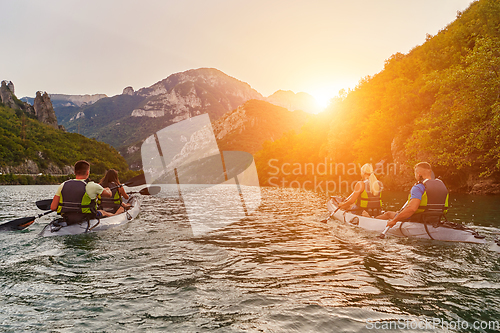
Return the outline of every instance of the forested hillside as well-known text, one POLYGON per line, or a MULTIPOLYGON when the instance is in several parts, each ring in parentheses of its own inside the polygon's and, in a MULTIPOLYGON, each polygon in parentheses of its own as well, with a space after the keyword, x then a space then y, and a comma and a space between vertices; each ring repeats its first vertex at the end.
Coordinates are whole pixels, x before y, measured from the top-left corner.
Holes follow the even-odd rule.
POLYGON ((121 171, 126 171, 129 167, 124 159, 117 151, 107 144, 90 139, 75 133, 69 133, 53 128, 34 119, 20 110, 13 110, 0 103, 0 170, 4 173, 28 173, 43 172, 58 173, 63 172, 68 173, 68 169, 78 160, 84 159, 90 162, 92 166, 91 171, 96 174, 103 174, 107 169, 112 168, 121 171))
MULTIPOLYGON (((390 56, 381 72, 360 81, 357 87, 334 102, 326 112, 332 116, 328 132, 323 139, 321 147, 311 146, 313 156, 319 155, 335 163, 361 163, 383 161, 397 163, 399 175, 391 175, 393 185, 407 185, 413 175, 408 167, 419 161, 429 161, 453 189, 468 191, 486 179, 489 185, 499 181, 500 155, 500 0, 482 0, 473 3, 466 11, 457 14, 457 19, 434 36, 428 35, 425 43, 412 49, 408 54, 398 53, 390 56)), ((318 130, 309 130, 310 136, 292 134, 286 140, 300 144, 292 152, 278 148, 283 142, 269 143, 259 155, 263 156, 272 152, 276 158, 286 157, 299 161, 309 147, 301 142, 317 141, 323 124, 318 124, 318 130)), ((260 162, 261 181, 268 177, 260 162)), ((296 176, 289 175, 289 181, 296 176)))

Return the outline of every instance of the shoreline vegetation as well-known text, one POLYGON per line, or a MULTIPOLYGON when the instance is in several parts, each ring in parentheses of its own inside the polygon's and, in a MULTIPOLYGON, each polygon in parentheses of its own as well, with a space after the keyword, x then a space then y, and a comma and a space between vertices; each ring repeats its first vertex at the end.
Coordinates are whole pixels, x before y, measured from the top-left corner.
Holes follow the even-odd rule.
MULTIPOLYGON (((64 175, 36 174, 0 174, 0 185, 58 185, 67 180, 76 178, 74 174, 64 175)), ((140 171, 127 170, 119 173, 120 182, 123 183, 136 176, 144 172, 140 171)), ((91 181, 98 182, 105 174, 90 174, 89 178, 91 181)))

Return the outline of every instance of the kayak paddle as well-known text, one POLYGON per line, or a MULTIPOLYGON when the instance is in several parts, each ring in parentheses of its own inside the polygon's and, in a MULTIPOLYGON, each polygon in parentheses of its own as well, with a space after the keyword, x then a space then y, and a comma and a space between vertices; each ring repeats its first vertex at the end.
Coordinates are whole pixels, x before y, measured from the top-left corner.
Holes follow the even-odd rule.
POLYGON ((380 239, 384 239, 386 235, 386 234, 391 227, 387 226, 384 230, 379 236, 380 239))
POLYGON ((53 199, 44 199, 46 200, 41 200, 36 202, 36 206, 40 209, 43 210, 50 210, 50 206, 52 202, 53 199))
POLYGON ((322 223, 327 223, 330 218, 340 209, 340 207, 338 208, 333 212, 330 214, 328 218, 320 221, 322 223))
MULTIPOLYGON (((132 187, 138 186, 146 184, 145 174, 141 174, 137 176, 132 178, 126 182, 122 184, 121 185, 121 186, 125 186, 132 187)), ((120 187, 119 185, 118 187, 120 187)))
MULTIPOLYGON (((335 211, 330 214, 328 218, 320 221, 322 223, 327 223, 330 218, 341 208, 339 206, 335 211)), ((331 198, 336 201, 336 202, 340 204, 336 198, 334 197, 331 198)))
POLYGON ((139 193, 142 195, 154 195, 158 194, 161 190, 161 187, 159 186, 153 186, 149 187, 146 187, 142 189, 138 192, 131 192, 127 194, 130 194, 139 193))
POLYGON ((29 226, 34 223, 35 219, 53 212, 54 211, 47 211, 47 212, 31 217, 19 218, 5 223, 1 225, 0 226, 0 231, 8 231, 21 230, 29 226))

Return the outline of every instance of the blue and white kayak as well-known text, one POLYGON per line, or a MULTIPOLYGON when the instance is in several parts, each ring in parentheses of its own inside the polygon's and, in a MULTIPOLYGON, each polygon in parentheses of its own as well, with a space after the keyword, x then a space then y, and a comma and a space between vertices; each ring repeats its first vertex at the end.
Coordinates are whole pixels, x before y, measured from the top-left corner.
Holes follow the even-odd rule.
POLYGON ((141 201, 141 196, 138 194, 130 194, 128 201, 123 201, 131 205, 131 208, 123 213, 109 217, 106 217, 98 219, 94 219, 76 224, 68 225, 58 219, 54 220, 45 226, 43 230, 40 232, 39 236, 45 237, 82 234, 93 232, 101 231, 123 225, 134 219, 139 214, 141 201))
MULTIPOLYGON (((443 222, 436 225, 417 222, 404 222, 397 222, 396 225, 389 229, 387 234, 402 237, 411 237, 415 238, 454 242, 481 243, 486 243, 485 236, 479 234, 474 230, 466 227, 462 225, 448 222, 443 222)), ((337 197, 331 197, 327 203, 327 208, 335 219, 350 225, 373 231, 380 233, 384 231, 388 220, 378 219, 355 214, 351 212, 340 209, 338 209, 338 204, 342 201, 337 197)))

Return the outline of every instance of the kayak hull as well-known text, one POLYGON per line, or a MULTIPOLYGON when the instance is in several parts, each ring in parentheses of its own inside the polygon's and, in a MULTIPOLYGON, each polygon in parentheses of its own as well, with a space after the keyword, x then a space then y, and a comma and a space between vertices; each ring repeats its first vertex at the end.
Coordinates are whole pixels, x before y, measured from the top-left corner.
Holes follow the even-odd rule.
MULTIPOLYGON (((401 237, 410 237, 414 238, 454 242, 481 243, 486 243, 484 236, 479 235, 474 230, 467 228, 456 228, 441 226, 434 227, 430 224, 426 224, 417 222, 397 222, 386 234, 401 237)), ((331 197, 326 204, 329 211, 335 219, 350 225, 362 228, 366 230, 373 231, 380 233, 384 231, 388 220, 377 219, 354 214, 350 212, 338 209, 338 204, 341 200, 336 197, 331 197)))
POLYGON ((45 226, 43 230, 40 232, 39 236, 46 237, 70 235, 75 235, 106 230, 115 227, 126 224, 137 216, 140 210, 141 199, 139 195, 131 195, 127 203, 131 205, 131 208, 122 214, 112 216, 99 219, 93 219, 88 222, 84 221, 81 223, 60 227, 57 223, 58 220, 54 220, 45 226))

